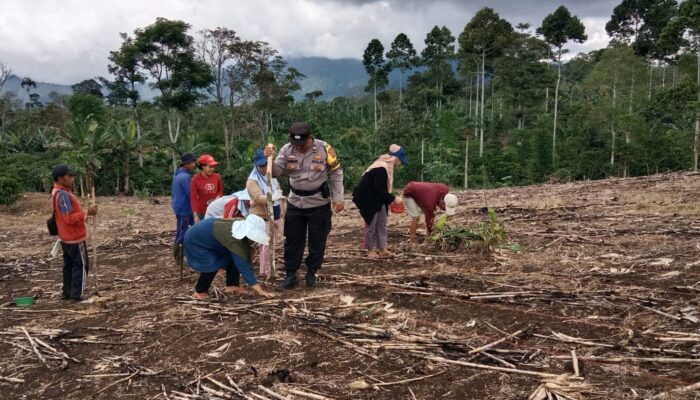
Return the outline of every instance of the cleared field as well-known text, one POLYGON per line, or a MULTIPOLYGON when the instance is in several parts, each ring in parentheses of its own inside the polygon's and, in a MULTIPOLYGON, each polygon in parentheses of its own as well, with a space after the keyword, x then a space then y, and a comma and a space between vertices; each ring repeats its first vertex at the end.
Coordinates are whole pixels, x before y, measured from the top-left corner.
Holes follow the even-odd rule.
MULTIPOLYGON (((46 194, 27 194, 14 208, 2 208, 0 263, 0 390, 9 398, 269 398, 402 399, 524 399, 566 393, 573 398, 608 399, 647 398, 700 382, 700 174, 670 174, 651 177, 461 192, 459 213, 450 222, 473 225, 486 219, 485 204, 494 208, 520 252, 502 248, 492 254, 438 253, 427 243, 407 247, 407 217, 390 215, 390 244, 399 255, 393 259, 367 260, 361 249, 361 218, 354 208, 335 217, 319 290, 302 288, 282 293, 273 301, 219 294, 209 302, 190 299, 196 275, 187 272, 181 282, 169 248, 175 226, 168 199, 99 198, 98 237, 100 295, 78 305, 60 300, 61 259, 47 257, 53 243, 45 231, 45 218, 50 214, 46 194), (36 305, 20 309, 13 305, 14 296, 36 294, 36 305)), ((696 398, 698 392, 672 393, 667 398, 696 398)))

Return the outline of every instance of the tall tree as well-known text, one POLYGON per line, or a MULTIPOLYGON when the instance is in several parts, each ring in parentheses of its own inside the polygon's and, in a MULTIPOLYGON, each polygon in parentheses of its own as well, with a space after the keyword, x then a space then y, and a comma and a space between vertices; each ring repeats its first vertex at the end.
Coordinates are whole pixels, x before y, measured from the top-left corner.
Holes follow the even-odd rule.
POLYGON ((0 93, 2 93, 3 88, 11 73, 11 69, 9 68, 7 64, 0 62, 0 93))
POLYGON ((606 31, 614 39, 631 44, 637 54, 649 59, 649 74, 648 97, 651 98, 653 78, 653 71, 652 60, 662 60, 673 52, 665 46, 663 41, 659 40, 662 33, 677 11, 677 0, 623 0, 620 4, 614 8, 610 21, 606 25, 606 31))
POLYGON ((436 26, 426 35, 425 44, 426 46, 421 53, 422 63, 429 68, 428 72, 434 79, 438 97, 436 106, 440 109, 442 102, 442 98, 445 80, 452 75, 452 68, 450 61, 454 59, 455 51, 455 38, 446 26, 441 27, 436 26))
POLYGON ((305 76, 295 68, 289 67, 287 62, 281 56, 277 55, 270 60, 261 60, 257 73, 253 76, 253 82, 256 89, 255 93, 256 97, 255 107, 260 111, 259 125, 260 129, 260 139, 263 143, 268 135, 272 132, 274 124, 273 119, 273 114, 294 101, 292 93, 298 91, 301 87, 300 82, 305 76))
POLYGON ((495 60, 494 65, 498 71, 498 75, 494 80, 501 89, 505 98, 513 107, 518 130, 523 130, 528 119, 528 113, 531 108, 542 104, 545 89, 553 83, 555 78, 551 69, 540 60, 548 58, 549 48, 544 41, 527 33, 514 33, 510 44, 505 50, 503 56, 495 60))
POLYGON ((36 89, 37 85, 35 81, 28 77, 26 77, 22 79, 21 83, 21 87, 25 89, 27 92, 28 100, 29 101, 25 104, 26 108, 33 108, 37 99, 38 98, 32 98, 31 88, 32 89, 36 89))
MULTIPOLYGON (((142 84, 146 82, 146 77, 141 70, 142 51, 135 43, 133 38, 126 33, 120 33, 122 43, 118 51, 110 51, 108 70, 116 79, 112 82, 102 80, 103 84, 108 88, 107 102, 111 104, 129 104, 131 108, 136 128, 137 139, 141 140, 141 120, 139 112, 140 93, 137 88, 137 84, 142 84)), ((143 158, 139 155, 139 165, 143 167, 143 158)))
POLYGON ((483 156, 483 150, 485 94, 485 90, 486 60, 498 56, 507 47, 512 36, 513 30, 511 24, 507 21, 503 19, 491 8, 485 7, 478 11, 465 27, 459 37, 460 51, 462 58, 477 54, 481 60, 480 76, 481 80, 481 102, 479 120, 479 135, 480 139, 479 156, 483 156))
POLYGON ((566 7, 560 6, 555 12, 546 16, 542 22, 542 26, 537 29, 537 33, 543 36, 545 41, 553 48, 553 58, 557 65, 558 72, 555 90, 552 143, 552 160, 556 161, 556 141, 558 114, 558 102, 559 90, 561 79, 561 74, 563 47, 570 41, 581 43, 587 39, 584 26, 577 16, 572 16, 566 7))
POLYGON ((87 79, 89 80, 84 80, 71 86, 73 93, 81 93, 91 95, 102 99, 104 96, 102 92, 102 85, 94 79, 87 79))
POLYGON ((157 18, 156 22, 146 27, 135 30, 135 44, 141 54, 141 65, 155 82, 151 85, 161 92, 158 102, 168 111, 167 119, 168 135, 172 148, 173 170, 177 168, 176 144, 180 134, 182 113, 189 109, 204 95, 200 92, 209 86, 213 79, 211 70, 207 64, 196 58, 193 38, 187 32, 191 25, 181 21, 157 18))
POLYGON ((221 27, 217 27, 216 29, 200 30, 200 38, 197 43, 198 50, 203 61, 207 63, 212 70, 214 79, 212 87, 209 88, 209 92, 215 97, 221 125, 223 130, 226 165, 229 169, 231 161, 231 154, 232 138, 230 134, 224 107, 224 91, 226 83, 226 68, 235 58, 237 50, 241 44, 241 40, 234 30, 221 27))
POLYGON ((231 136, 231 143, 237 132, 235 128, 237 121, 240 109, 243 105, 249 102, 255 101, 257 91, 255 81, 262 65, 264 65, 278 53, 265 42, 243 41, 237 43, 233 51, 233 58, 225 70, 226 80, 228 88, 228 100, 231 117, 230 126, 231 136))
POLYGON ((384 47, 378 39, 372 39, 365 50, 363 56, 363 64, 370 78, 367 86, 365 90, 373 92, 374 110, 374 130, 378 131, 377 97, 378 90, 383 89, 388 83, 388 76, 391 66, 386 61, 384 57, 384 47))
POLYGON ((692 0, 686 0, 681 3, 677 14, 666 27, 661 36, 661 45, 673 52, 692 53, 696 53, 696 85, 698 102, 696 108, 695 129, 693 143, 693 170, 698 171, 698 161, 700 149, 700 3, 692 0))
POLYGON ((399 103, 402 103, 402 89, 405 78, 405 73, 417 65, 419 61, 415 50, 412 43, 406 34, 402 33, 399 33, 391 44, 391 49, 385 54, 393 69, 398 69, 401 73, 401 78, 399 82, 399 103))

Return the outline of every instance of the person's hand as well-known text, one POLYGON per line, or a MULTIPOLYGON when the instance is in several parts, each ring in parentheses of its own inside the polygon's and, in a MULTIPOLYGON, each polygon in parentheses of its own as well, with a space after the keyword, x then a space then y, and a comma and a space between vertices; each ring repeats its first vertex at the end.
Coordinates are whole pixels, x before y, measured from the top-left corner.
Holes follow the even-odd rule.
POLYGON ((200 221, 198 215, 196 214, 194 214, 194 222, 195 224, 199 222, 200 221))
POLYGON ((394 203, 399 204, 403 204, 404 202, 402 197, 400 196, 396 196, 394 202, 394 203))
POLYGON ((274 146, 268 146, 270 145, 266 146, 264 150, 264 154, 266 157, 270 157, 270 156, 274 157, 276 152, 276 150, 274 146))
POLYGON ((97 213, 97 206, 90 206, 87 211, 87 215, 91 216, 95 216, 97 213))
POLYGON ((274 201, 278 201, 284 198, 284 197, 283 193, 281 189, 277 189, 272 196, 271 200, 274 201))
POLYGON ((257 295, 267 298, 272 298, 276 296, 274 293, 268 292, 261 288, 260 284, 256 284, 251 287, 257 295))
POLYGON ((344 203, 342 202, 336 202, 332 204, 334 205, 333 206, 335 213, 339 213, 343 211, 344 209, 344 203))

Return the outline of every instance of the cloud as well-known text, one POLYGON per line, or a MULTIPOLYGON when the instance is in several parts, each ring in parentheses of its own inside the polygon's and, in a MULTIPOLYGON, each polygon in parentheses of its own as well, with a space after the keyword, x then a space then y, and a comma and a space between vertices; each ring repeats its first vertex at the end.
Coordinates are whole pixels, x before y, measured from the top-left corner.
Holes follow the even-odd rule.
MULTIPOLYGON (((156 17, 184 20, 192 25, 191 35, 202 29, 223 26, 236 30, 242 38, 267 41, 285 56, 324 56, 332 58, 352 57, 359 58, 370 39, 379 38, 387 48, 398 33, 405 32, 418 49, 422 49, 426 33, 435 25, 445 25, 457 36, 480 6, 463 0, 446 0, 430 2, 414 0, 238 0, 234 2, 210 0, 167 0, 159 1, 125 0, 110 2, 79 0, 66 0, 59 2, 51 0, 2 0, 2 12, 0 16, 0 61, 7 63, 16 73, 36 80, 70 84, 92 77, 107 74, 108 53, 120 46, 119 32, 129 32, 154 22, 156 17)), ((568 0, 562 2, 584 21, 590 39, 587 43, 570 47, 574 52, 587 51, 606 46, 607 40, 603 27, 617 2, 606 0, 589 0, 585 2, 568 0)), ((545 15, 554 11, 555 5, 546 0, 495 0, 487 3, 511 23, 530 22, 534 31, 545 15)))

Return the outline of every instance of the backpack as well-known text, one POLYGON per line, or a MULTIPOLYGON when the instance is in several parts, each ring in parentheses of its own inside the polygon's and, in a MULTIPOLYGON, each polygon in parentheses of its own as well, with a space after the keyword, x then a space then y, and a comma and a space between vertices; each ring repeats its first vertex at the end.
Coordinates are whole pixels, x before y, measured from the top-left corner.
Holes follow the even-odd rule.
POLYGON ((52 196, 52 214, 50 218, 46 221, 48 233, 52 236, 57 236, 58 234, 58 229, 55 217, 55 200, 56 202, 55 196, 52 196))

